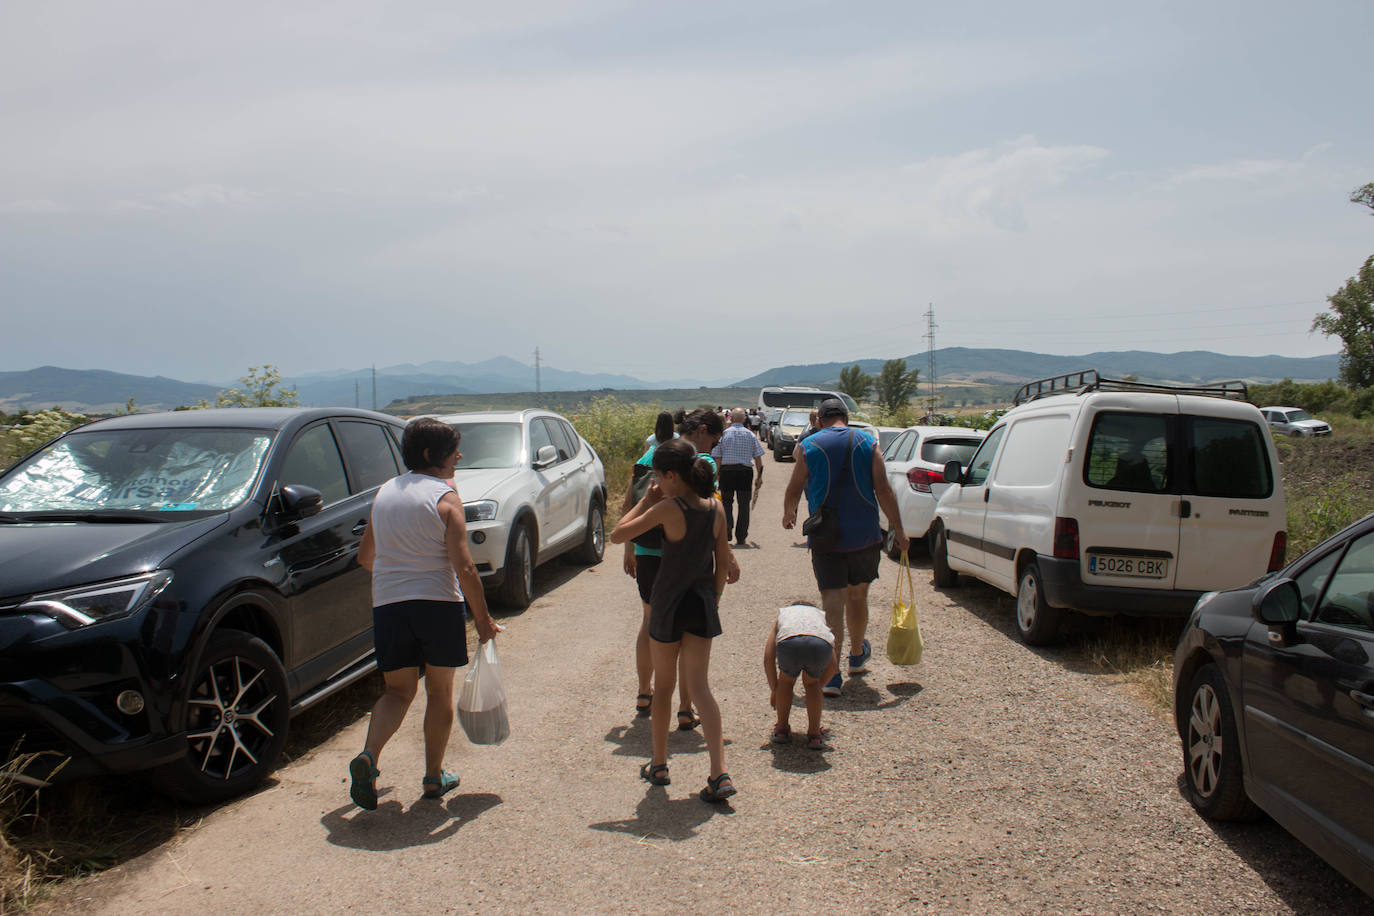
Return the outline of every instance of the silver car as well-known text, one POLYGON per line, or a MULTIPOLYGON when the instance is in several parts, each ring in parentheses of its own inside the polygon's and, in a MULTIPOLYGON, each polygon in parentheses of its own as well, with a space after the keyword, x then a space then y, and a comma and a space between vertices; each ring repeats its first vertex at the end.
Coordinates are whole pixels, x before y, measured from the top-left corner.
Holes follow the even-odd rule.
POLYGON ((527 410, 453 414, 436 417, 461 432, 461 453, 453 481, 464 504, 471 554, 486 588, 495 591, 502 604, 521 610, 532 600, 534 567, 564 553, 575 552, 575 560, 590 565, 601 562, 605 547, 604 510, 607 501, 603 462, 567 419, 548 410, 527 410))
POLYGON ((1292 407, 1266 407, 1260 409, 1273 433, 1294 436, 1323 436, 1331 434, 1331 426, 1327 423, 1312 417, 1304 410, 1292 407))

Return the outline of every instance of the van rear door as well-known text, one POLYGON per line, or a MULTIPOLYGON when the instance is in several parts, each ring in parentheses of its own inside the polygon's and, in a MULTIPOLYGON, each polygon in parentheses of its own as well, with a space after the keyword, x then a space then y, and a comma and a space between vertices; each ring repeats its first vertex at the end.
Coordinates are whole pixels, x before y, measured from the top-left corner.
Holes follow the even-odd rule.
POLYGON ((1081 553, 1081 578, 1086 585, 1162 589, 1174 589, 1179 545, 1178 449, 1174 448, 1178 419, 1178 396, 1163 394, 1115 396, 1105 394, 1095 397, 1088 413, 1079 474, 1065 489, 1062 515, 1077 515, 1081 553))
POLYGON ((1182 396, 1180 429, 1189 461, 1185 471, 1176 589, 1210 591, 1242 586, 1267 572, 1276 534, 1286 528, 1286 509, 1274 446, 1258 411, 1250 404, 1182 396))

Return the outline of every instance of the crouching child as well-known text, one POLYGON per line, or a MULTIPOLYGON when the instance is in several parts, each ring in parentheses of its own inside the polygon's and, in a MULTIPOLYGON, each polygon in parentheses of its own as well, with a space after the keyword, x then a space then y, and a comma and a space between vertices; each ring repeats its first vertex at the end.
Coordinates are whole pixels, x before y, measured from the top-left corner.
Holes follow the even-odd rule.
POLYGON ((770 701, 778 716, 772 734, 773 743, 784 744, 791 741, 790 717, 796 679, 802 677, 807 713, 807 747, 813 750, 824 750, 824 735, 820 723, 823 704, 822 687, 838 670, 832 633, 821 610, 809 604, 795 603, 779 610, 765 644, 764 663, 770 689, 770 701))

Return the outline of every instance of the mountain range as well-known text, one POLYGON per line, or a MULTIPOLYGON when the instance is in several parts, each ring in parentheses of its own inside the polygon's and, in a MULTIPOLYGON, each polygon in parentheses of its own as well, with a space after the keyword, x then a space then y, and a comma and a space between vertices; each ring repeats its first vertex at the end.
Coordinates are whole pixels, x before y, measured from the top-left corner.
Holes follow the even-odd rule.
MULTIPOLYGON (((1020 382, 1085 368, 1099 368, 1114 376, 1133 375, 1145 380, 1197 383, 1231 378, 1266 383, 1289 377, 1297 381, 1319 381, 1338 376, 1339 358, 1335 355, 1305 358, 1232 356, 1205 351, 1165 354, 1142 351, 1099 352, 1069 356, 1000 349, 946 348, 934 351, 939 381, 998 383, 1020 382)), ((102 370, 80 370, 48 366, 29 370, 0 372, 0 410, 39 409, 55 406, 88 413, 109 413, 122 408, 132 396, 140 409, 166 409, 213 399, 224 385, 125 374, 102 370)), ((505 356, 476 363, 436 362, 390 366, 376 370, 376 405, 384 406, 399 398, 438 394, 484 394, 535 390, 535 368, 505 356)), ((539 387, 545 391, 719 387, 755 388, 770 385, 832 385, 843 368, 857 363, 864 372, 876 375, 882 368, 882 358, 776 367, 739 381, 681 379, 650 382, 622 374, 573 372, 542 366, 539 387)), ((374 375, 371 368, 311 373, 283 380, 296 388, 302 405, 372 407, 374 375)), ((905 356, 908 368, 927 374, 928 354, 920 353, 905 356)))

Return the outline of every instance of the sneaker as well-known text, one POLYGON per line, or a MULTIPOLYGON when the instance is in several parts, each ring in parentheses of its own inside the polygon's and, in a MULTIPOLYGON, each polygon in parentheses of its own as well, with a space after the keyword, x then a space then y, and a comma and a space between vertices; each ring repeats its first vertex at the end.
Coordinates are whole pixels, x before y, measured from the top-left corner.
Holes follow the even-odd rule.
POLYGON ((823 695, 829 697, 839 697, 841 694, 842 677, 837 673, 823 686, 822 691, 823 695))
POLYGON ((869 642, 866 638, 862 644, 862 652, 858 655, 849 654, 849 672, 851 676, 864 672, 868 663, 872 656, 872 650, 869 642))

